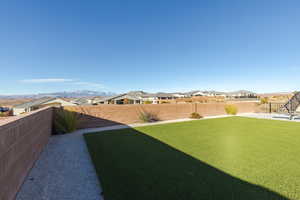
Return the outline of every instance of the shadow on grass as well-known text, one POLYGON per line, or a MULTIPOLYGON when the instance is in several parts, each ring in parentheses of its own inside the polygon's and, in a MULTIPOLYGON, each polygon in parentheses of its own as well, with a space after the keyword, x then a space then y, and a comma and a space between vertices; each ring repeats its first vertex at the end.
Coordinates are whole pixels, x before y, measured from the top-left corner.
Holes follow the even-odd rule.
POLYGON ((134 129, 127 129, 88 134, 84 135, 99 178, 104 191, 105 200, 207 200, 266 200, 289 199, 281 195, 266 188, 246 182, 221 171, 174 148, 134 129))

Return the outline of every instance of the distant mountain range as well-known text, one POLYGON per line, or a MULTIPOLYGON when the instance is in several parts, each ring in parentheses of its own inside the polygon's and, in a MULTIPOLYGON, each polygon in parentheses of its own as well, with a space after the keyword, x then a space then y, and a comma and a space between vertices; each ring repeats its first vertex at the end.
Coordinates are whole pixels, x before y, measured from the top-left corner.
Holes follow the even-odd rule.
POLYGON ((4 99, 17 98, 34 98, 51 97, 70 98, 88 97, 97 96, 110 96, 115 95, 115 93, 109 92, 102 92, 86 90, 78 90, 80 91, 64 92, 45 93, 33 94, 15 95, 1 95, 0 93, 0 98, 4 99))
MULTIPOLYGON (((112 96, 116 95, 116 93, 110 92, 103 92, 87 90, 77 90, 79 91, 64 92, 44 93, 34 94, 14 95, 1 95, 0 93, 0 99, 29 99, 47 97, 52 97, 69 98, 73 98, 90 97, 101 96, 103 97, 108 96, 112 96)), ((276 93, 270 93, 258 94, 258 96, 279 96, 291 94, 292 93, 286 92, 280 92, 276 93)), ((210 91, 206 91, 204 92, 215 93, 222 93, 226 94, 239 93, 243 92, 246 93, 252 93, 251 91, 241 90, 234 92, 222 92, 210 91)), ((191 91, 193 92, 188 92, 182 94, 187 94, 197 92, 195 91, 191 91)))

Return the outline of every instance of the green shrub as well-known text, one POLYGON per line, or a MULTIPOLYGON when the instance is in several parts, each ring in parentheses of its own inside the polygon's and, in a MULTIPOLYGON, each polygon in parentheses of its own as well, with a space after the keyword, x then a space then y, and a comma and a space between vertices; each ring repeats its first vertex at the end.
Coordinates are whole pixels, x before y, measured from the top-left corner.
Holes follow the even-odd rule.
POLYGON ((9 112, 0 112, 0 117, 5 117, 12 116, 11 111, 7 111, 9 112))
POLYGON ((190 118, 195 119, 200 119, 204 117, 202 116, 198 113, 197 112, 193 112, 193 114, 192 112, 190 118))
POLYGON ((143 122, 154 122, 159 121, 159 119, 157 115, 157 114, 143 110, 142 110, 139 115, 139 119, 143 122))
POLYGON ((226 105, 225 108, 226 113, 230 115, 236 115, 238 111, 237 107, 234 105, 226 105))
POLYGON ((142 103, 147 104, 152 104, 152 101, 145 101, 142 103))
POLYGON ((59 110, 56 110, 54 118, 54 128, 56 133, 59 134, 66 133, 70 133, 76 130, 77 129, 78 121, 79 121, 76 113, 74 112, 67 111, 62 109, 57 109, 59 110))
POLYGON ((261 98, 260 101, 261 104, 267 104, 269 102, 269 98, 267 97, 263 97, 265 98, 261 98))

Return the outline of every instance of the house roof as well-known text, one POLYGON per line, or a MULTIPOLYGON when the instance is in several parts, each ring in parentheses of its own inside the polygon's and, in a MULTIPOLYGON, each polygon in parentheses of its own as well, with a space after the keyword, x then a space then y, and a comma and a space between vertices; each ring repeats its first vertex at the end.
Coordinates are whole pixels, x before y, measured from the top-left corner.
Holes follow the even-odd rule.
MULTIPOLYGON (((101 98, 99 98, 96 100, 97 102, 104 102, 104 101, 107 101, 112 99, 118 96, 108 96, 108 97, 101 97, 101 98)), ((119 95, 118 95, 119 96, 119 95)))
POLYGON ((91 99, 87 98, 83 98, 85 97, 77 99, 76 99, 72 102, 79 105, 84 105, 87 104, 85 105, 89 104, 89 100, 91 99))
POLYGON ((185 93, 187 95, 191 96, 198 93, 201 93, 205 95, 222 95, 227 93, 223 92, 215 91, 213 90, 209 91, 205 91, 195 90, 197 91, 193 91, 185 93))
POLYGON ((126 94, 125 94, 118 96, 112 99, 118 100, 123 99, 127 98, 126 99, 136 100, 140 100, 142 97, 141 96, 128 93, 126 94))
POLYGON ((207 94, 205 92, 201 91, 195 91, 197 92, 193 92, 189 93, 192 95, 199 94, 207 94))
POLYGON ((113 99, 116 100, 124 98, 126 98, 134 100, 139 100, 143 98, 156 97, 175 97, 173 96, 180 94, 184 94, 182 93, 166 93, 162 92, 154 93, 148 93, 141 91, 132 91, 130 92, 121 94, 111 97, 109 97, 101 99, 103 101, 109 100, 113 99))
POLYGON ((191 96, 196 93, 200 92, 202 91, 196 90, 192 91, 183 93, 188 96, 191 96))
POLYGON ((126 98, 134 100, 139 100, 144 96, 148 94, 149 93, 146 93, 142 91, 130 91, 130 92, 117 95, 116 96, 108 97, 101 99, 103 101, 112 100, 112 99, 116 100, 124 98, 126 98))
POLYGON ((31 107, 40 105, 53 100, 57 99, 58 98, 49 97, 46 97, 39 99, 29 102, 23 103, 24 104, 19 104, 15 106, 13 107, 15 108, 29 108, 31 107))
POLYGON ((154 96, 159 97, 174 97, 174 94, 176 93, 168 93, 161 92, 154 94, 154 96))
POLYGON ((226 94, 226 92, 214 91, 216 90, 213 90, 209 91, 203 91, 203 93, 208 94, 220 94, 218 95, 226 94))
POLYGON ((236 91, 226 93, 229 95, 247 94, 256 94, 254 92, 246 90, 240 90, 236 91))

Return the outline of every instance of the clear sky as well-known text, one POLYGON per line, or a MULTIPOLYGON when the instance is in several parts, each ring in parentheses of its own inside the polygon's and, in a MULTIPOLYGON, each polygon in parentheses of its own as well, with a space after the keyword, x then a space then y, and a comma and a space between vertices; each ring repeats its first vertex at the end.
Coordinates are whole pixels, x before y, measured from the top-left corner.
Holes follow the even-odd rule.
POLYGON ((0 94, 17 94, 62 91, 68 91, 88 89, 102 91, 122 92, 132 90, 144 90, 149 92, 164 91, 186 91, 198 89, 211 89, 227 91, 242 89, 252 90, 256 92, 267 92, 300 90, 300 0, 140 0, 97 0, 93 1, 71 0, 51 0, 47 1, 35 0, 8 0, 0 3, 0 65, 1 71, 0 94))

